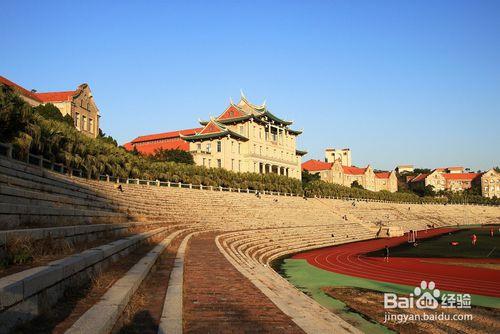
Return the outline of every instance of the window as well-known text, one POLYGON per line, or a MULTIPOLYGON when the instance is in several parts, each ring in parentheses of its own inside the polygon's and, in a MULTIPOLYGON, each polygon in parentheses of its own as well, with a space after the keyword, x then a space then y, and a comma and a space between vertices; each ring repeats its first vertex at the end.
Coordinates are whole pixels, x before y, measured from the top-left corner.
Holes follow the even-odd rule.
POLYGON ((222 167, 222 160, 221 159, 217 159, 217 167, 220 168, 222 167))
POLYGON ((80 126, 80 115, 79 113, 75 113, 75 124, 76 128, 78 128, 79 130, 80 126))
POLYGON ((211 153, 211 143, 207 143, 206 145, 206 149, 207 153, 211 153))
POLYGON ((221 141, 217 141, 217 152, 221 152, 222 150, 222 143, 221 141))
POLYGON ((232 170, 236 169, 234 167, 234 159, 231 159, 231 170, 232 170))
POLYGON ((238 154, 242 153, 241 152, 241 143, 238 143, 238 154))
POLYGON ((87 118, 86 116, 82 116, 82 130, 87 130, 87 118))
POLYGON ((210 169, 211 165, 211 159, 209 159, 208 162, 208 166, 210 169))
POLYGON ((197 151, 201 151, 201 145, 202 147, 201 143, 198 143, 197 146, 197 151))
POLYGON ((242 126, 240 126, 240 134, 244 134, 244 127, 242 126))
POLYGON ((89 130, 92 134, 94 132, 93 129, 94 128, 93 123, 93 119, 91 118, 89 118, 89 130))
POLYGON ((203 165, 202 163, 203 167, 205 167, 205 162, 206 158, 203 158, 203 165))

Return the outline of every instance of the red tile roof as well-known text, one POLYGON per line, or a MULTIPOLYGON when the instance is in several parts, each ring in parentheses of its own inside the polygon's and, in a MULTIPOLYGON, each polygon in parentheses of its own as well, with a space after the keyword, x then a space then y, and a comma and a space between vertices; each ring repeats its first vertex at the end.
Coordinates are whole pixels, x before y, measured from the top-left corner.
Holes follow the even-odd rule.
POLYGON ((139 145, 131 143, 127 143, 123 146, 129 151, 133 151, 135 145, 135 147, 140 154, 149 155, 153 155, 156 151, 161 149, 166 150, 178 149, 186 151, 189 151, 189 143, 179 138, 180 139, 163 142, 148 143, 144 143, 139 145))
POLYGON ((443 174, 443 177, 447 180, 458 180, 471 181, 477 178, 482 176, 483 173, 450 173, 448 174, 443 174))
POLYGON ((367 168, 368 167, 362 168, 361 168, 353 166, 342 166, 343 170, 345 174, 356 175, 363 175, 365 172, 367 168))
POLYGON ((332 165, 332 163, 322 162, 324 161, 314 160, 312 159, 302 163, 302 170, 313 171, 318 171, 327 170, 331 169, 332 165))
POLYGON ((223 131, 223 129, 212 120, 200 131, 200 134, 205 134, 218 133, 223 131))
POLYGON ((57 102, 70 101, 73 96, 75 95, 76 91, 74 90, 72 91, 53 92, 39 93, 35 93, 39 100, 43 102, 57 102))
POLYGON ((140 136, 131 141, 131 143, 135 143, 151 141, 158 140, 180 137, 181 133, 183 135, 189 136, 187 135, 193 135, 197 132, 201 131, 204 128, 191 128, 193 129, 188 129, 169 132, 140 136))
POLYGON ((417 182, 424 181, 427 176, 431 174, 429 173, 421 173, 419 174, 414 178, 409 181, 411 182, 417 182))
POLYGON ((245 116, 245 114, 233 105, 230 105, 217 119, 223 120, 224 119, 228 119, 235 118, 243 116, 245 116))
POLYGON ((375 175, 376 178, 384 179, 388 179, 390 177, 391 173, 389 172, 379 172, 375 173, 375 175))
POLYGON ((1 83, 13 88, 23 95, 24 95, 36 101, 41 102, 43 102, 36 95, 36 94, 13 82, 2 76, 0 76, 0 83, 1 83))

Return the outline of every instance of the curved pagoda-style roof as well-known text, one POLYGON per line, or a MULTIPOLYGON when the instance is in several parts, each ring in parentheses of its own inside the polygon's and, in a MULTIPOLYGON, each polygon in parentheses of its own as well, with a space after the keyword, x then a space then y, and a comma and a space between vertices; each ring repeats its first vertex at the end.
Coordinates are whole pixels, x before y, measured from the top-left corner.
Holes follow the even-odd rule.
POLYGON ((246 141, 248 140, 248 138, 227 128, 225 125, 219 122, 212 118, 205 126, 201 131, 194 134, 195 135, 190 135, 186 136, 181 134, 181 138, 187 141, 195 142, 196 141, 200 141, 208 139, 223 138, 221 137, 229 136, 239 140, 246 141))
POLYGON ((304 150, 302 150, 296 149, 296 155, 303 156, 307 154, 308 152, 304 150))
MULTIPOLYGON (((284 120, 271 113, 267 108, 265 102, 261 105, 257 105, 250 103, 242 93, 240 101, 236 104, 234 104, 231 99, 229 106, 216 118, 216 121, 221 124, 233 124, 246 121, 252 119, 258 122, 267 123, 270 121, 281 124, 282 126, 286 127, 290 134, 295 135, 299 135, 303 132, 300 130, 289 129, 287 126, 293 124, 293 121, 284 120)), ((210 121, 200 120, 199 123, 204 126, 208 125, 210 121)))

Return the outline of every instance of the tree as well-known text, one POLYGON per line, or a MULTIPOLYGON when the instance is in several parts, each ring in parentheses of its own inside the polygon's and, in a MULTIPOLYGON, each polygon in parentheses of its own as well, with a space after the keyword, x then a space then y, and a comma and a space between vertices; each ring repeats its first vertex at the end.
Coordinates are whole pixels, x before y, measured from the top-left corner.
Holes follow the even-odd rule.
POLYGON ((434 187, 431 185, 424 186, 423 183, 418 185, 417 185, 412 188, 412 191, 421 197, 431 196, 435 196, 436 194, 434 190, 434 187))
POLYGON ((64 116, 62 114, 60 110, 54 105, 50 103, 46 104, 44 104, 33 107, 33 111, 46 119, 54 120, 67 123, 67 124, 72 125, 74 124, 73 118, 68 114, 64 116))
POLYGON ((159 149, 155 151, 153 159, 157 161, 171 162, 182 163, 192 165, 194 164, 194 160, 191 153, 183 150, 177 149, 163 150, 165 149, 159 149))
POLYGON ((413 172, 414 174, 427 173, 431 173, 432 170, 428 168, 415 168, 413 172))
POLYGON ((320 174, 318 173, 310 173, 309 171, 305 170, 303 170, 302 173, 302 183, 305 184, 306 184, 313 181, 320 180, 320 174))
POLYGON ((351 188, 364 189, 364 188, 356 179, 353 183, 352 181, 351 188))
POLYGON ((111 144, 117 147, 118 145, 117 141, 111 136, 104 133, 101 128, 99 128, 99 132, 98 137, 99 138, 103 141, 111 144))

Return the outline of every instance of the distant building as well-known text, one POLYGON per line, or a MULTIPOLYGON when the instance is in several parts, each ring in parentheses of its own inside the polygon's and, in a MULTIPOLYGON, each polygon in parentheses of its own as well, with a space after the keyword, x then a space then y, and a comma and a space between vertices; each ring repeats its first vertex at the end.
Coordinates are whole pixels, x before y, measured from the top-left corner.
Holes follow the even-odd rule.
POLYGON ((412 165, 398 165, 395 169, 399 174, 408 173, 413 173, 414 169, 414 166, 412 165))
POLYGON ((463 173, 464 171, 464 167, 459 166, 455 166, 453 167, 446 167, 436 168, 435 170, 440 172, 443 173, 452 174, 463 173))
POLYGON ((99 123, 100 113, 95 103, 91 90, 87 84, 81 84, 76 90, 52 92, 45 92, 41 93, 34 91, 30 91, 0 75, 0 83, 8 86, 15 90, 21 97, 25 101, 32 106, 50 103, 56 106, 61 112, 63 116, 69 115, 73 118, 75 127, 81 132, 87 135, 95 138, 99 133, 99 123))
POLYGON ((356 181, 367 190, 376 191, 387 190, 385 191, 396 192, 397 190, 397 178, 395 172, 374 172, 371 166, 369 165, 363 168, 342 165, 341 160, 340 159, 333 162, 324 162, 317 160, 309 160, 302 164, 302 169, 314 174, 319 174, 321 179, 326 182, 339 184, 345 186, 350 187, 354 181, 356 181))
POLYGON ((325 161, 328 162, 332 163, 336 161, 336 160, 340 160, 341 164, 344 166, 352 166, 351 153, 350 149, 348 148, 341 149, 327 148, 325 151, 325 161))
POLYGON ((490 169, 482 175, 481 180, 481 190, 482 196, 491 198, 495 197, 500 198, 500 173, 493 169, 490 169))
POLYGON ((414 189, 418 187, 432 186, 434 191, 446 190, 455 192, 469 189, 475 186, 481 187, 481 195, 487 197, 500 197, 500 174, 493 169, 491 169, 484 173, 463 173, 463 167, 446 167, 444 168, 438 168, 429 173, 421 173, 409 180, 409 186, 414 189))
POLYGON ((281 119, 270 112, 265 105, 254 105, 242 94, 240 101, 236 104, 231 102, 224 112, 217 117, 206 121, 200 121, 202 127, 159 134, 139 137, 124 145, 126 149, 131 150, 135 149, 144 154, 153 154, 156 149, 171 149, 175 148, 191 152, 197 165, 208 167, 222 168, 236 172, 273 173, 301 179, 301 157, 307 153, 297 149, 296 138, 303 132, 289 128, 293 122, 281 119))

